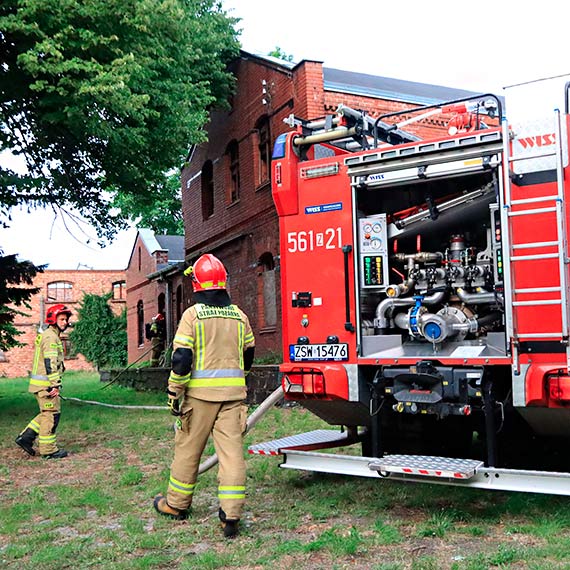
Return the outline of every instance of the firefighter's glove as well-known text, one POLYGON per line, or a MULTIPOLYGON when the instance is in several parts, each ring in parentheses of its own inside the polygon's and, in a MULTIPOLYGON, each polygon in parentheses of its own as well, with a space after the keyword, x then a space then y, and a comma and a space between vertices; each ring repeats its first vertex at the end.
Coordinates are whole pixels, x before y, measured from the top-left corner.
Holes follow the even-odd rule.
POLYGON ((180 416, 180 397, 175 394, 177 393, 167 390, 168 398, 168 408, 173 416, 180 416))
POLYGON ((173 398, 169 396, 168 401, 168 406, 170 413, 174 416, 179 416, 181 415, 180 408, 180 399, 178 398, 173 398))
POLYGON ((46 389, 47 393, 47 397, 52 398, 58 397, 60 392, 59 387, 50 387, 46 389))

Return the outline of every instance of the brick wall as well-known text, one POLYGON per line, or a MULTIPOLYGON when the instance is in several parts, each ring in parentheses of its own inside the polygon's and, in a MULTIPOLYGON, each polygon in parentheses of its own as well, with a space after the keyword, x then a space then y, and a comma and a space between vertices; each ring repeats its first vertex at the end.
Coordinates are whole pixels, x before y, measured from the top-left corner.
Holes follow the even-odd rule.
MULTIPOLYGON (((374 117, 384 113, 402 110, 410 105, 399 102, 324 90, 322 62, 304 61, 292 69, 249 55, 244 54, 232 67, 237 79, 237 88, 230 111, 213 111, 208 128, 208 142, 195 148, 181 175, 182 201, 185 231, 185 248, 187 260, 194 261, 201 253, 210 252, 220 257, 229 270, 231 297, 248 313, 256 336, 258 356, 281 351, 279 276, 279 240, 278 221, 272 200, 270 184, 259 185, 259 156, 256 126, 264 115, 269 119, 271 144, 279 134, 291 130, 282 120, 292 113, 300 118, 311 119, 334 113, 340 103, 356 109, 366 110, 374 117), (263 268, 259 263, 261 256, 268 253, 273 254, 275 265, 277 316, 277 326, 266 326, 264 317, 263 268), (229 143, 234 140, 239 144, 240 198, 236 203, 229 203, 229 156, 225 153, 229 143), (213 214, 204 220, 202 205, 202 169, 206 161, 211 161, 213 168, 213 214)), ((416 123, 407 130, 423 137, 433 136, 434 130, 443 131, 443 122, 433 121, 416 123)))
POLYGON ((141 237, 137 235, 129 264, 126 270, 127 300, 128 362, 132 363, 142 357, 142 361, 150 359, 150 352, 146 356, 142 355, 151 349, 151 342, 144 337, 144 326, 143 330, 143 342, 139 344, 138 315, 138 305, 142 302, 143 313, 142 318, 143 324, 149 322, 159 312, 158 299, 160 294, 166 295, 166 286, 165 282, 151 281, 146 276, 157 271, 157 256, 148 251, 141 237))
MULTIPOLYGON (((0 376, 11 377, 26 376, 31 368, 34 351, 34 340, 37 334, 39 325, 43 322, 46 310, 51 305, 62 302, 74 312, 70 321, 76 320, 78 308, 85 293, 100 295, 113 292, 113 283, 125 281, 125 272, 114 270, 47 270, 43 273, 38 274, 34 280, 34 286, 41 289, 30 301, 31 310, 23 309, 27 316, 18 316, 15 321, 15 326, 24 333, 18 337, 19 342, 26 343, 24 347, 14 348, 3 354, 4 361, 0 361, 0 376), (70 288, 59 294, 66 296, 63 300, 49 300, 48 295, 48 283, 66 282, 71 284, 70 288)), ((92 365, 87 362, 81 354, 74 358, 66 359, 65 364, 67 370, 93 370, 92 365)), ((120 314, 126 304, 125 298, 110 300, 110 306, 116 314, 120 314)), ((123 287, 123 295, 126 293, 123 287)))
POLYGON ((185 247, 188 261, 194 261, 201 253, 210 252, 218 256, 225 264, 229 274, 229 291, 233 300, 248 314, 256 336, 257 354, 262 355, 280 351, 281 339, 280 330, 279 257, 278 218, 274 208, 269 180, 260 184, 259 152, 256 125, 264 116, 269 118, 271 148, 277 135, 290 129, 283 121, 293 110, 297 74, 276 66, 260 64, 256 59, 241 59, 236 62, 234 71, 239 81, 231 111, 213 111, 208 129, 210 142, 196 149, 189 164, 182 171, 182 199, 185 230, 185 247), (274 303, 277 314, 277 324, 267 324, 264 318, 263 267, 259 264, 261 257, 274 257, 275 296, 274 303), (238 141, 240 173, 240 196, 238 201, 230 204, 228 196, 228 183, 229 159, 226 153, 228 143, 233 140, 238 141), (207 159, 213 162, 214 208, 213 215, 204 221, 202 213, 202 187, 201 170, 207 159))

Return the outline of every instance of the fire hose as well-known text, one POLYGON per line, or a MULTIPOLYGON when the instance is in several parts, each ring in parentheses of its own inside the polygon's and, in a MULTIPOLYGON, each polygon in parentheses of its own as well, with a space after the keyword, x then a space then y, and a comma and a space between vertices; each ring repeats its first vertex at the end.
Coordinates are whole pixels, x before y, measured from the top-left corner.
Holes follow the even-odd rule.
MULTIPOLYGON (((244 434, 249 432, 254 426, 272 407, 280 402, 283 398, 283 392, 280 385, 265 399, 247 419, 246 428, 244 434)), ((78 398, 66 397, 61 397, 63 400, 72 401, 118 409, 135 409, 158 410, 167 410, 168 406, 150 406, 120 405, 110 404, 89 400, 83 400, 78 398)), ((218 460, 217 454, 213 454, 199 466, 199 474, 203 473, 217 464, 218 460)))

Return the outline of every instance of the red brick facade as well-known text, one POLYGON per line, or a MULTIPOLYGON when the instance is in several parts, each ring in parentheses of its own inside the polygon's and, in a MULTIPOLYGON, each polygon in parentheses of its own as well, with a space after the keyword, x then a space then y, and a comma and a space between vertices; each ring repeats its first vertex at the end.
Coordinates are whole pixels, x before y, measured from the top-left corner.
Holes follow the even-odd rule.
MULTIPOLYGON (((39 273, 34 280, 34 286, 41 289, 30 301, 31 310, 24 309, 26 316, 16 317, 15 326, 24 333, 17 339, 26 346, 12 349, 4 353, 0 353, 0 376, 9 377, 19 377, 26 376, 31 368, 34 351, 34 340, 37 334, 39 325, 43 323, 47 308, 56 303, 63 303, 73 311, 71 322, 77 319, 77 311, 85 293, 98 295, 114 293, 109 303, 117 316, 126 306, 125 272, 116 270, 47 270, 43 273, 39 273)), ((93 370, 93 366, 79 353, 76 357, 66 358, 65 365, 67 370, 93 370)), ((65 349, 70 349, 65 340, 67 336, 63 335, 65 349)))
MULTIPOLYGON (((167 342, 170 342, 177 324, 183 312, 188 305, 182 283, 183 278, 180 272, 169 275, 171 269, 166 265, 168 261, 168 250, 153 248, 154 234, 148 230, 140 230, 137 235, 126 272, 127 298, 128 362, 132 363, 138 360, 142 362, 150 359, 151 342, 145 338, 144 327, 159 311, 164 313, 166 317, 167 333, 167 342), (161 269, 167 271, 162 276, 161 269), (143 235, 150 239, 144 239, 143 235)), ((177 266, 172 267, 176 270, 177 266)))
MULTIPOLYGON (((235 62, 232 68, 237 79, 237 88, 230 111, 213 111, 208 128, 208 141, 193 150, 181 175, 186 258, 189 263, 205 252, 215 253, 225 264, 230 274, 230 291, 232 298, 249 316, 256 336, 258 356, 280 351, 280 293, 278 220, 271 197, 270 173, 264 175, 261 142, 263 135, 263 122, 267 121, 271 149, 276 136, 291 129, 282 121, 291 114, 304 119, 312 119, 333 113, 340 103, 356 109, 367 110, 372 117, 410 107, 409 103, 326 90, 322 62, 304 61, 293 67, 242 52, 242 57, 235 62), (239 197, 235 191, 235 162, 239 168, 239 197)), ((421 137, 433 136, 433 128, 440 130, 442 125, 423 121, 405 128, 421 137)))

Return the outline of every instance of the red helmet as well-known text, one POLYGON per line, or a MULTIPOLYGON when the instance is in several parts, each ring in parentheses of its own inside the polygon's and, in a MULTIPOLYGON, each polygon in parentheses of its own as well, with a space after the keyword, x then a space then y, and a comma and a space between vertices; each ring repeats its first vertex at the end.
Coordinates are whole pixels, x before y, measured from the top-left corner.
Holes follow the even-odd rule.
POLYGON ((163 314, 159 312, 154 318, 154 320, 158 321, 162 321, 165 318, 163 314))
POLYGON ((227 275, 226 269, 220 260, 211 254, 203 254, 196 262, 193 266, 191 274, 193 289, 194 292, 213 290, 222 290, 226 289, 227 275))
POLYGON ((61 314, 66 314, 69 318, 72 314, 71 310, 67 308, 64 304, 57 304, 50 306, 47 310, 46 314, 45 323, 49 325, 56 325, 57 317, 61 314))

